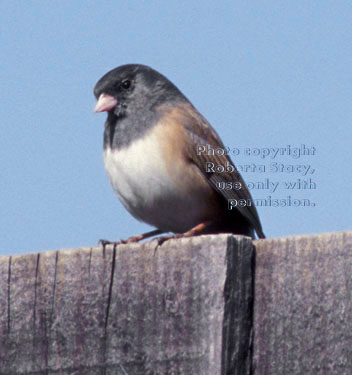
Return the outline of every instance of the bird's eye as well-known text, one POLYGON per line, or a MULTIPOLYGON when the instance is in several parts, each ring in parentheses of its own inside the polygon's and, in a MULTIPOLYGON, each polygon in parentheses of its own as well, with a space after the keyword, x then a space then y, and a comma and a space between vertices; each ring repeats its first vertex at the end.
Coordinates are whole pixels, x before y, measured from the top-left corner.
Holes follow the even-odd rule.
POLYGON ((126 90, 130 88, 131 84, 131 81, 127 79, 125 80, 121 83, 121 87, 126 90))

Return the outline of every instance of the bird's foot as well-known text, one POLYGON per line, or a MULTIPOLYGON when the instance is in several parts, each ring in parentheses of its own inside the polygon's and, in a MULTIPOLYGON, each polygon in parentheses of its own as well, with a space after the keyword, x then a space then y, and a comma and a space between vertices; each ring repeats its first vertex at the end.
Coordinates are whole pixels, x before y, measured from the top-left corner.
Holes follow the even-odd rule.
POLYGON ((157 242, 157 247, 161 246, 163 243, 171 239, 176 239, 184 237, 184 233, 180 233, 182 234, 176 234, 165 236, 158 237, 154 239, 152 240, 157 242))
POLYGON ((102 245, 104 247, 107 245, 112 245, 116 246, 122 244, 136 243, 142 240, 141 235, 135 235, 137 236, 132 236, 126 239, 121 239, 118 241, 112 241, 101 239, 98 241, 98 245, 102 245))
POLYGON ((162 244, 171 239, 187 238, 200 235, 205 233, 208 227, 211 223, 212 222, 205 222, 197 225, 188 231, 187 232, 171 235, 159 237, 156 238, 157 244, 154 250, 154 255, 158 247, 162 247, 162 244))
POLYGON ((112 245, 116 246, 122 244, 137 243, 140 241, 153 236, 164 233, 163 231, 159 230, 154 230, 149 232, 138 235, 132 236, 126 239, 127 240, 120 239, 120 241, 112 241, 101 239, 99 240, 98 245, 102 245, 104 247, 107 245, 112 245))
POLYGON ((100 239, 98 242, 98 246, 101 245, 104 247, 107 245, 112 245, 116 246, 120 244, 121 244, 125 243, 123 241, 125 240, 115 241, 111 241, 103 239, 100 239))

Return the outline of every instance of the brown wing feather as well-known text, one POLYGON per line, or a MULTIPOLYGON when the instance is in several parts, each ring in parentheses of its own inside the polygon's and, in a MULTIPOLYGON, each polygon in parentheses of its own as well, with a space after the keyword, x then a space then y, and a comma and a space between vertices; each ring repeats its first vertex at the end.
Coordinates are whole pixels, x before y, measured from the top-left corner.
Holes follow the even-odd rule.
MULTIPOLYGON (((204 153, 197 155, 197 145, 208 145, 213 148, 220 148, 226 150, 219 136, 203 116, 190 104, 182 104, 178 109, 178 116, 180 115, 180 111, 185 113, 182 117, 182 122, 189 134, 192 140, 186 147, 186 151, 190 160, 198 167, 207 179, 211 186, 225 199, 234 199, 238 200, 243 199, 252 202, 252 198, 246 186, 244 181, 239 172, 235 168, 234 172, 215 172, 210 173, 206 172, 206 163, 210 162, 216 165, 226 166, 227 162, 234 166, 228 155, 208 155, 204 153), (217 184, 224 182, 239 182, 242 188, 238 190, 234 189, 227 190, 218 188, 217 184)), ((255 229, 259 238, 265 238, 257 211, 253 202, 252 204, 236 208, 255 229)))

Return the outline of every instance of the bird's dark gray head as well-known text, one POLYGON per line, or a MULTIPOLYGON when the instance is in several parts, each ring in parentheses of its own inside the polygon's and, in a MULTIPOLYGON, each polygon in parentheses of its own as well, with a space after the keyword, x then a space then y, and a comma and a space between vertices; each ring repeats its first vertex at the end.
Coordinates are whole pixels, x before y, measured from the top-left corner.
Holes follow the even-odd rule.
POLYGON ((105 74, 97 83, 94 89, 94 94, 98 101, 96 112, 105 111, 112 111, 117 117, 125 115, 126 111, 135 113, 139 108, 150 109, 161 104, 185 100, 184 96, 177 88, 177 87, 164 76, 151 68, 147 66, 138 64, 128 64, 116 68, 105 74), (112 105, 107 107, 107 110, 104 105, 100 108, 98 104, 102 95, 114 98, 115 100, 112 105))
POLYGON ((105 126, 104 142, 105 148, 108 144, 112 147, 122 147, 126 146, 143 134, 156 123, 160 114, 158 109, 163 105, 171 105, 188 101, 178 88, 164 76, 151 68, 147 66, 138 64, 128 64, 116 68, 104 75, 97 83, 94 89, 94 94, 97 99, 97 103, 95 108, 95 112, 108 112, 108 117, 105 126))

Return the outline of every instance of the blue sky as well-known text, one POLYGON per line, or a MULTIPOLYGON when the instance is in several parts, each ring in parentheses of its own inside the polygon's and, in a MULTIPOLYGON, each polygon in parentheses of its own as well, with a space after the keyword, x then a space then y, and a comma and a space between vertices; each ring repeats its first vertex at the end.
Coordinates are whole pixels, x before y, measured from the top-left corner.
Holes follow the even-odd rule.
POLYGON ((102 160, 102 137, 105 114, 93 115, 94 99, 92 91, 97 80, 110 69, 126 63, 141 63, 149 65, 165 75, 178 86, 220 134, 226 146, 240 149, 240 154, 232 158, 236 165, 266 165, 266 172, 242 172, 247 183, 265 182, 278 183, 278 189, 272 193, 265 189, 251 189, 254 198, 295 199, 309 199, 316 204, 310 207, 258 207, 266 236, 273 237, 347 230, 351 228, 352 52, 352 6, 350 1, 307 1, 303 2, 261 1, 244 2, 184 1, 55 1, 14 1, 0 2, 1 89, 0 94, 1 137, 0 142, 1 177, 0 182, 0 254, 25 253, 53 249, 95 246, 100 238, 115 240, 152 229, 128 214, 114 195, 104 171, 102 160), (315 154, 294 158, 283 154, 272 159, 244 154, 244 149, 298 147, 302 145, 315 148, 315 154), (316 183, 316 189, 285 189, 284 182, 293 182, 299 179, 316 183), (269 169, 272 162, 281 163, 296 171, 274 172, 269 169), (297 171, 297 165, 309 166, 315 172, 304 176, 297 171))

